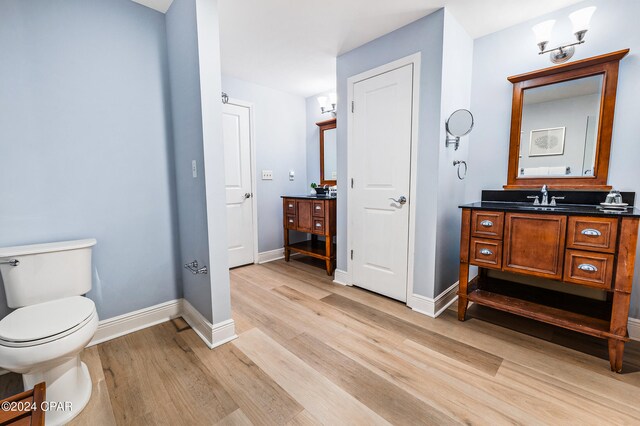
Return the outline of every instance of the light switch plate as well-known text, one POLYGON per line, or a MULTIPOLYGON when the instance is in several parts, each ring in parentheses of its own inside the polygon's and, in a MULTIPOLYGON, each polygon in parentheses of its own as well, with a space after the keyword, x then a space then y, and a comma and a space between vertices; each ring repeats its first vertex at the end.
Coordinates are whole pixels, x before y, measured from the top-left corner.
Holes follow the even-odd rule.
POLYGON ((262 170, 262 180, 273 180, 273 171, 271 170, 262 170))
POLYGON ((290 181, 294 181, 295 177, 295 172, 294 170, 290 170, 289 173, 289 179, 290 181))
POLYGON ((197 178, 197 164, 196 160, 192 160, 192 176, 193 178, 197 178))

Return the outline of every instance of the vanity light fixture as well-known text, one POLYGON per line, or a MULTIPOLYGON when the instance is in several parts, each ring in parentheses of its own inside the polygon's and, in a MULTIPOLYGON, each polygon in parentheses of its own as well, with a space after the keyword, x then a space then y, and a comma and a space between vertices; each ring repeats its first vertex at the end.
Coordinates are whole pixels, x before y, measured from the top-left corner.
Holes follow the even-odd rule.
POLYGON ((562 63, 567 61, 575 54, 575 46, 584 43, 585 34, 589 30, 589 26, 591 18, 597 7, 593 6, 575 11, 569 15, 572 25, 574 35, 577 41, 573 43, 567 44, 551 49, 546 49, 550 39, 555 20, 548 20, 534 26, 532 29, 536 37, 536 41, 540 51, 539 54, 550 53, 550 60, 554 63, 562 63))
POLYGON ((335 117, 336 115, 337 97, 335 93, 332 93, 327 96, 319 96, 317 99, 321 109, 322 114, 328 113, 332 113, 335 117))

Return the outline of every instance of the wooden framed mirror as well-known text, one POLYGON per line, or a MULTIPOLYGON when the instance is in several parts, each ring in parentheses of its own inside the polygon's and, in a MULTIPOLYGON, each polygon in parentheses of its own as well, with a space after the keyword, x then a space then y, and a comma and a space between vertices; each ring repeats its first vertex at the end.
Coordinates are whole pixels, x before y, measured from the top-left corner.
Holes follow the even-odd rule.
POLYGON ((626 49, 619 51, 507 78, 513 85, 513 93, 508 174, 506 189, 538 188, 545 184, 554 189, 610 189, 607 183, 618 75, 619 62, 630 50, 626 49))
POLYGON ((336 185, 337 181, 337 132, 336 128, 337 124, 336 117, 329 120, 318 122, 316 124, 319 128, 320 163, 320 185, 336 185))

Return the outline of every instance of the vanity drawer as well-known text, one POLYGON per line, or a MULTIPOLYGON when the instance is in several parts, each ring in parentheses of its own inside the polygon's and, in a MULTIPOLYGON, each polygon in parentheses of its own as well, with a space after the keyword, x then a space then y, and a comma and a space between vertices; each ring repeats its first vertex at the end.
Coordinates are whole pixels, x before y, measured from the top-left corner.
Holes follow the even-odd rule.
POLYGON ((324 201, 314 201, 313 204, 313 216, 320 217, 324 217, 325 209, 325 205, 324 201))
POLYGON ((502 239, 503 235, 504 212, 478 211, 472 211, 472 220, 471 225, 472 235, 475 237, 495 239, 502 239))
POLYGON ((291 229, 295 228, 297 227, 297 223, 296 216, 294 215, 286 214, 285 217, 285 227, 291 229))
POLYGON ((604 218, 590 217, 570 216, 568 222, 568 239, 567 246, 571 248, 587 250, 593 250, 611 253, 615 252, 617 237, 618 218, 604 218))
POLYGON ((597 253, 574 250, 566 250, 564 278, 564 282, 579 284, 602 289, 610 289, 612 281, 614 257, 612 254, 597 253))
POLYGON ((319 219, 315 218, 313 220, 313 233, 324 234, 325 232, 325 224, 323 219, 319 219))
POLYGON ((502 263, 502 242, 494 240, 487 240, 472 238, 470 246, 470 264, 482 267, 496 269, 501 269, 502 263))
POLYGON ((284 202, 284 209, 285 213, 295 214, 296 210, 296 201, 293 199, 285 199, 284 202))

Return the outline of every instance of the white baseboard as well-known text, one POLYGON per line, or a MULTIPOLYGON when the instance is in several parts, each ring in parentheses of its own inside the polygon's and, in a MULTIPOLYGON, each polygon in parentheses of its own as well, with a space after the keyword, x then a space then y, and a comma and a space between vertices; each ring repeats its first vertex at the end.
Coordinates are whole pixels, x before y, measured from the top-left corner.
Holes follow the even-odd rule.
POLYGON ((214 348, 237 338, 235 331, 235 324, 233 319, 225 320, 214 325, 210 322, 186 300, 183 299, 182 310, 182 316, 185 320, 207 345, 210 348, 214 348))
POLYGON ((282 248, 273 250, 259 253, 258 254, 257 264, 261 264, 277 260, 284 258, 284 249, 282 248))
POLYGON ((92 340, 88 346, 92 346, 154 325, 164 322, 181 315, 182 299, 179 299, 166 302, 111 318, 99 322, 98 328, 92 340))
POLYGON ((337 284, 348 286, 349 286, 353 285, 351 281, 351 278, 348 272, 339 269, 335 269, 334 279, 333 282, 337 284))
POLYGON ((630 339, 638 341, 640 341, 640 319, 633 318, 629 318, 628 321, 628 332, 630 339))
POLYGON ((410 296, 408 306, 412 308, 412 310, 430 317, 435 318, 443 312, 453 303, 457 300, 458 282, 457 282, 435 298, 430 298, 417 294, 413 294, 410 296))

